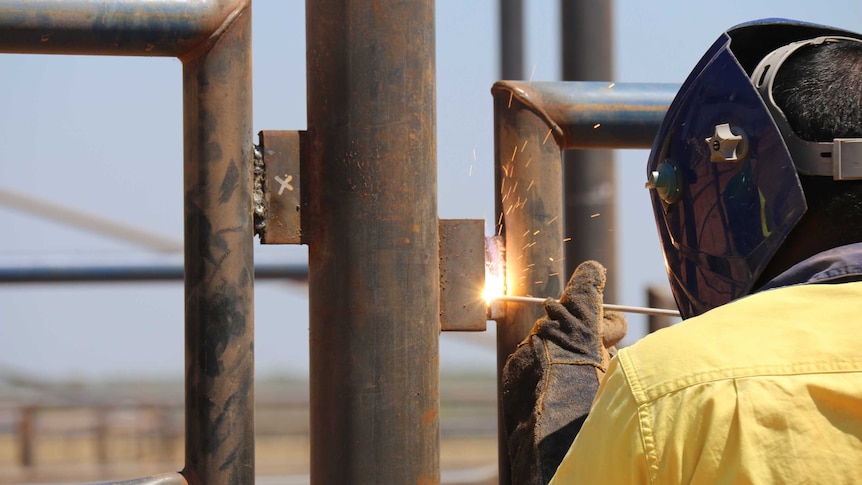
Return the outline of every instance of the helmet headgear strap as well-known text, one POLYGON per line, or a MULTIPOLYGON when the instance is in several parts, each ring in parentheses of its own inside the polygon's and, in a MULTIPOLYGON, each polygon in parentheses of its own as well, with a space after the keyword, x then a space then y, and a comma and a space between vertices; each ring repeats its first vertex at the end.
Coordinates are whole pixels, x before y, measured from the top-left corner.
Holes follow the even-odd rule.
POLYGON ((850 41, 862 43, 862 40, 850 37, 830 36, 823 36, 785 45, 773 51, 761 60, 753 72, 752 79, 781 133, 798 173, 809 175, 830 176, 837 180, 862 179, 862 138, 837 138, 830 142, 814 142, 801 139, 793 131, 784 113, 777 105, 772 95, 774 79, 782 64, 798 50, 809 45, 818 45, 829 42, 850 41))

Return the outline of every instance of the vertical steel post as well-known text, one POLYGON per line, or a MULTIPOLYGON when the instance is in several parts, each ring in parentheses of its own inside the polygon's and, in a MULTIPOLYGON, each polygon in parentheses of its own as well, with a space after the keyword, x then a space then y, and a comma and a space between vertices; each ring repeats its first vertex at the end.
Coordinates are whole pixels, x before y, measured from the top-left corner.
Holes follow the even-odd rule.
MULTIPOLYGON (((567 275, 563 273, 563 193, 561 179, 562 149, 625 148, 646 148, 651 145, 657 128, 678 87, 669 85, 642 85, 632 84, 613 86, 603 83, 534 83, 503 81, 493 85, 494 106, 495 168, 497 234, 504 236, 506 253, 506 293, 511 296, 560 296, 567 275), (600 132, 594 128, 597 123, 605 127, 600 132)), ((505 361, 530 330, 535 320, 545 313, 539 305, 507 304, 504 315, 497 323, 498 389, 505 361)), ((500 411, 499 428, 499 484, 506 485, 511 482, 506 436, 500 411)), ((498 395, 498 407, 503 404, 498 395)))
POLYGON ((222 27, 222 31, 199 49, 183 56, 184 134, 185 303, 186 455, 184 474, 191 484, 254 484, 254 474, 253 257, 253 231, 251 201, 252 125, 251 9, 249 5, 234 14, 222 27))
POLYGON ((436 170, 434 0, 403 2, 380 0, 310 0, 306 2, 308 128, 309 144, 304 178, 309 194, 307 214, 303 214, 303 241, 309 244, 310 342, 311 482, 316 484, 439 483, 439 402, 438 389, 439 273, 436 170))
MULTIPOLYGON (((604 293, 608 301, 616 301, 615 285, 617 280, 616 247, 615 227, 616 221, 614 153, 609 150, 576 150, 564 152, 564 191, 565 235, 573 238, 565 244, 566 272, 570 275, 580 262, 591 258, 600 262, 608 269, 608 278, 604 293)), ((611 81, 613 76, 613 0, 561 0, 562 69, 563 79, 567 81, 611 81)))
POLYGON ((508 80, 522 80, 524 71, 523 64, 523 18, 523 0, 499 0, 499 10, 500 67, 501 79, 508 80))
MULTIPOLYGON (((510 295, 544 296, 559 295, 563 287, 563 238, 561 170, 562 156, 559 145, 546 121, 503 89, 495 92, 495 170, 497 234, 504 236, 506 252, 506 292, 510 295)), ((497 348, 498 382, 502 382, 502 369, 508 357, 529 332, 533 324, 544 312, 540 305, 510 305, 506 309, 506 318, 497 324, 497 348)), ((499 472, 499 484, 508 484, 511 480, 506 439, 502 418, 501 400, 498 394, 499 472)))

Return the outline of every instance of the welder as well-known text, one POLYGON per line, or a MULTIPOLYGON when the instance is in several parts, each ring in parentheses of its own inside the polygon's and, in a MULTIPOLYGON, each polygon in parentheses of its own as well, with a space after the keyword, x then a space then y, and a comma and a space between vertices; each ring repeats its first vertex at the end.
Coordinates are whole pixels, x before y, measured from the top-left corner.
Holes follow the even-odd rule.
POLYGON ((508 361, 503 376, 503 411, 514 483, 852 483, 862 476, 862 114, 862 34, 795 21, 770 19, 741 24, 722 33, 686 79, 662 122, 648 160, 647 181, 670 282, 683 322, 647 336, 608 359, 605 324, 619 321, 619 316, 602 313, 603 266, 586 261, 575 271, 560 300, 546 300, 546 313, 508 361))

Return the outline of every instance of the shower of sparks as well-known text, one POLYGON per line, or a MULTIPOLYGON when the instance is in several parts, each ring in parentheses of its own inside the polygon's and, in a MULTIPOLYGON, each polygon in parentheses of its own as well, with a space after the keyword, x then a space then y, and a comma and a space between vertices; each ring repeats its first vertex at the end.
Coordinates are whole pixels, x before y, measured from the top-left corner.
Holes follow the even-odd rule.
POLYGON ((497 298, 505 294, 505 266, 504 251, 499 237, 486 237, 485 260, 485 285, 483 291, 483 297, 488 305, 497 298))

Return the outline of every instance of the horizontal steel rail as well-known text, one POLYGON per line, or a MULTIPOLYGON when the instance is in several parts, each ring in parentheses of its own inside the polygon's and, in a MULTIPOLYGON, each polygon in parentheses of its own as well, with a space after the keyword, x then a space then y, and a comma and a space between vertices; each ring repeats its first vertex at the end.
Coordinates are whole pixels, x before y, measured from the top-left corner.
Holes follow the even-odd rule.
POLYGON ((219 36, 236 17, 249 8, 251 0, 114 0, 108 1, 86 0, 1 0, 0 6, 0 52, 7 53, 183 57, 193 51, 207 48, 207 44, 219 36))
MULTIPOLYGON (((83 257, 79 255, 65 256, 55 256, 25 257, 21 256, 7 257, 0 257, 0 284, 45 283, 88 283, 111 282, 154 282, 183 281, 184 271, 182 259, 168 256, 150 256, 143 258, 108 259, 101 257, 83 257)), ((254 269, 255 280, 274 279, 307 282, 308 276, 308 266, 304 263, 256 262, 254 269)))

